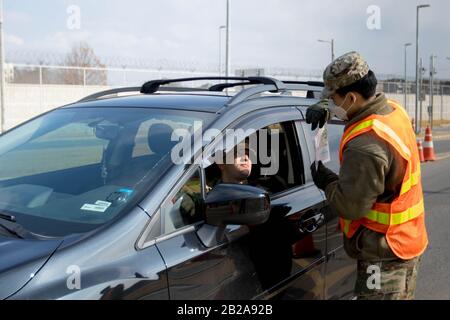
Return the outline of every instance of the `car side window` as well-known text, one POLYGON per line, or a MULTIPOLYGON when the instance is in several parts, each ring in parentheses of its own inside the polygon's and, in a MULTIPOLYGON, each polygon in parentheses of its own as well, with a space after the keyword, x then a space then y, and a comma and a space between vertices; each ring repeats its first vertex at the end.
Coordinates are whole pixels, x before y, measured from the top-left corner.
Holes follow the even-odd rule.
MULTIPOLYGON (((264 189, 270 194, 277 194, 304 184, 305 182, 304 172, 300 146, 294 122, 282 122, 273 124, 259 130, 254 134, 246 138, 247 143, 251 149, 248 153, 252 155, 251 163, 251 171, 244 183, 264 189)), ((205 169, 207 189, 214 186, 218 183, 223 181, 222 175, 229 176, 226 171, 231 170, 237 170, 232 168, 224 168, 220 171, 218 165, 215 163, 205 169)))
POLYGON ((203 220, 203 212, 202 208, 203 204, 202 197, 202 190, 200 170, 198 169, 193 173, 171 199, 170 199, 161 207, 163 234, 168 234, 176 230, 203 220))
POLYGON ((277 194, 302 185, 305 183, 303 164, 301 153, 300 144, 294 122, 290 121, 286 122, 273 124, 258 131, 258 161, 252 170, 252 174, 249 179, 255 184, 263 187, 271 194, 277 194), (272 161, 267 166, 261 158, 261 148, 264 148, 263 144, 265 139, 261 137, 267 135, 269 157, 272 161), (272 169, 267 170, 268 166, 272 169))

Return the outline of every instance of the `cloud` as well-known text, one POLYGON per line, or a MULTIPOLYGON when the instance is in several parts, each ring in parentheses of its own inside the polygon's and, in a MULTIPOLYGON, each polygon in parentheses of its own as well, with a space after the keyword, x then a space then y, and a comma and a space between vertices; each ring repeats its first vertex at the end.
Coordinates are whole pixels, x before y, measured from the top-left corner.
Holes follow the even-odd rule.
POLYGON ((15 24, 13 23, 22 24, 28 24, 32 22, 33 20, 31 14, 26 12, 20 11, 15 11, 7 10, 9 11, 5 11, 4 17, 5 21, 5 23, 9 24, 10 23, 15 24))
MULTIPOLYGON (((415 41, 415 9, 420 0, 405 0, 393 2, 389 0, 322 0, 318 2, 302 0, 230 0, 230 50, 232 66, 274 67, 295 68, 310 70, 322 70, 330 59, 330 46, 316 40, 335 38, 336 56, 352 50, 361 51, 376 73, 403 74, 403 43, 415 41), (370 31, 366 24, 368 17, 367 8, 374 4, 381 8, 381 30, 370 31)), ((6 31, 22 38, 27 49, 67 52, 75 41, 86 41, 101 55, 131 58, 154 59, 169 59, 179 61, 195 61, 200 64, 217 65, 219 56, 219 26, 225 24, 225 1, 197 0, 100 0, 96 1, 76 0, 82 11, 82 31, 64 31, 66 12, 61 9, 61 16, 57 19, 52 17, 53 0, 42 0, 39 10, 33 11, 30 0, 28 6, 16 2, 14 12, 9 12, 9 23, 6 31), (27 22, 27 26, 12 23, 13 20, 27 22)), ((433 53, 439 56, 450 56, 450 49, 447 39, 450 29, 450 20, 446 17, 450 9, 450 2, 441 0, 427 0, 433 6, 422 13, 421 38, 422 43, 421 56, 427 59, 433 53)), ((409 48, 409 73, 414 74, 414 49, 409 48)))

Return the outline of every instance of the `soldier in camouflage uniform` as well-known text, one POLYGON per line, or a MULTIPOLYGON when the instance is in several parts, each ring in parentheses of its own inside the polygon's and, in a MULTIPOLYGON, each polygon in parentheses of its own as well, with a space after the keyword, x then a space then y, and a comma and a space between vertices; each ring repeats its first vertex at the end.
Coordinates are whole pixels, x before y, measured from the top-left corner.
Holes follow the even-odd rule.
POLYGON ((418 270, 420 264, 421 256, 411 260, 403 261, 396 259, 384 261, 373 261, 358 260, 357 265, 357 280, 355 286, 355 291, 359 300, 414 300, 418 270), (376 273, 379 269, 379 274, 376 273))
MULTIPOLYGON (((324 191, 331 206, 341 218, 351 221, 359 221, 365 217, 375 203, 391 203, 399 197, 407 164, 398 152, 388 143, 372 131, 367 131, 346 143, 343 153, 343 160, 339 176, 320 163, 317 170, 314 164, 311 169, 315 184, 324 191)), ((347 129, 373 115, 389 116, 394 110, 383 93, 376 94, 377 79, 361 56, 355 52, 350 52, 337 59, 327 67, 324 73, 325 88, 322 101, 308 109, 306 117, 307 122, 312 124, 313 130, 324 125, 333 115, 345 121, 347 129)), ((349 238, 344 235, 344 247, 348 255, 357 260, 357 280, 355 286, 355 294, 358 299, 413 299, 421 254, 409 260, 403 260, 394 253, 388 242, 385 234, 379 233, 360 225, 354 235, 349 238)))

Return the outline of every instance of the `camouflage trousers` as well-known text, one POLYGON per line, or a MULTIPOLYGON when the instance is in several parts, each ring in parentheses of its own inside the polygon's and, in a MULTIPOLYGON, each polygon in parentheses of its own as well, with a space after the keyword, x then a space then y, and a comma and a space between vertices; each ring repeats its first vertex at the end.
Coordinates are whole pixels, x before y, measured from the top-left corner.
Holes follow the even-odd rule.
POLYGON ((415 293, 417 276, 420 263, 422 257, 419 257, 409 260, 373 261, 358 260, 357 265, 357 278, 355 286, 355 294, 358 300, 413 300, 415 293))

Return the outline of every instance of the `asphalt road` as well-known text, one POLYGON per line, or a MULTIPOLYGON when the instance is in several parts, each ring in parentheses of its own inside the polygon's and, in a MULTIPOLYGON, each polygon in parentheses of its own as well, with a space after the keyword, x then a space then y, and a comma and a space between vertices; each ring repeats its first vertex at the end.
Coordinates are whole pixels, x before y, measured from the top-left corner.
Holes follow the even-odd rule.
MULTIPOLYGON (((437 155, 443 155, 450 154, 450 139, 448 138, 445 140, 433 141, 435 149, 437 155)), ((450 136, 450 132, 449 130, 449 134, 450 136)))
POLYGON ((445 159, 434 162, 426 163, 422 165, 422 172, 426 211, 426 220, 430 243, 428 249, 424 255, 419 273, 416 294, 416 299, 450 299, 450 140, 434 141, 435 150, 438 155, 447 155, 445 159))

